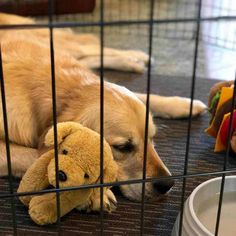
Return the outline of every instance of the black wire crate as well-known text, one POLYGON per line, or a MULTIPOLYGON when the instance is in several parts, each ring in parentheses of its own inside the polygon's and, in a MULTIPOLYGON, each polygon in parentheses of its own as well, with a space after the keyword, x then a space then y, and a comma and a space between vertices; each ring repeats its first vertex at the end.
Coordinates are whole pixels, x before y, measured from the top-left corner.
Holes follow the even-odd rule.
MULTIPOLYGON (((223 197, 225 176, 232 175, 236 172, 236 159, 230 155, 228 144, 226 153, 213 153, 214 140, 203 133, 210 121, 207 114, 194 118, 192 112, 193 99, 199 99, 207 103, 209 90, 217 81, 198 76, 201 53, 201 45, 202 41, 222 47, 235 49, 235 43, 233 37, 227 38, 214 38, 220 27, 229 24, 233 26, 236 16, 235 9, 231 8, 234 4, 228 0, 225 6, 224 1, 198 0, 152 0, 148 1, 138 0, 102 0, 96 3, 94 13, 58 15, 54 14, 55 7, 55 1, 50 0, 48 6, 48 15, 37 17, 39 23, 33 24, 0 25, 0 31, 11 30, 21 30, 48 29, 50 38, 49 43, 50 48, 52 103, 52 124, 54 128, 54 145, 56 165, 56 188, 32 192, 16 193, 20 180, 13 176, 11 162, 11 147, 12 143, 8 136, 7 100, 5 99, 4 80, 4 67, 0 56, 0 72, 2 106, 6 155, 8 167, 8 177, 0 177, 0 235, 31 235, 35 233, 42 235, 147 235, 170 235, 176 219, 179 214, 179 236, 182 232, 184 202, 193 190, 202 182, 214 177, 222 176, 220 198, 215 230, 215 235, 218 235, 223 197), (87 32, 97 34, 100 40, 100 69, 94 72, 100 77, 100 121, 100 182, 91 186, 87 185, 65 189, 59 188, 57 130, 56 71, 54 55, 54 41, 53 34, 55 29, 69 27, 79 33, 87 32), (103 166, 104 158, 103 154, 104 122, 104 79, 122 85, 133 91, 147 93, 146 109, 143 168, 142 169, 142 178, 124 180, 111 183, 103 183, 103 166), (146 175, 148 137, 150 93, 159 93, 167 96, 174 95, 192 98, 188 118, 175 120, 154 118, 154 123, 159 127, 153 141, 158 148, 158 152, 164 162, 172 172, 172 176, 165 177, 151 178, 146 175), (110 214, 105 213, 102 205, 100 212, 85 213, 75 209, 64 217, 60 219, 60 193, 64 191, 73 191, 85 188, 99 188, 103 194, 103 187, 112 186, 118 201, 118 209, 110 214), (128 73, 108 70, 104 69, 104 46, 126 49, 139 49, 148 53, 147 71, 142 74, 128 73), (18 196, 43 194, 47 192, 57 192, 57 214, 58 220, 56 224, 41 227, 33 223, 28 215, 28 211, 19 201, 18 196), (161 51, 160 39, 165 43, 166 47, 178 39, 183 40, 179 47, 190 42, 188 64, 179 66, 180 74, 174 70, 169 74, 171 61, 159 65, 158 54, 163 57, 166 51, 161 51), (160 198, 149 201, 145 198, 145 184, 154 183, 161 180, 175 180, 175 185, 169 193, 160 198), (141 185, 140 201, 129 201, 124 197, 119 189, 120 185, 135 185, 141 185), (152 63, 152 58, 158 61, 152 63), (187 72, 182 70, 187 66, 187 72), (182 71, 186 76, 181 76, 182 71), (215 30, 209 30, 212 26, 215 30)), ((181 60, 187 48, 181 48, 183 54, 178 54, 176 63, 183 64, 181 60)), ((229 131, 232 127, 232 115, 235 105, 232 101, 229 131)), ((177 44, 173 44, 168 51, 171 51, 177 44)), ((232 28, 228 29, 233 36, 232 28)), ((99 201, 103 203, 103 196, 99 201)))

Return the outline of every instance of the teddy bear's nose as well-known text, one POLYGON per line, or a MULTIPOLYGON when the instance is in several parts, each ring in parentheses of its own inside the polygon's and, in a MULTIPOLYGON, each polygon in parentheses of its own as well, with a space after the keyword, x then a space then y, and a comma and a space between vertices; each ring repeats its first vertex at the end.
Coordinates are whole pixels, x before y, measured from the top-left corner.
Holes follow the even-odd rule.
POLYGON ((67 175, 61 170, 60 169, 58 173, 59 179, 60 181, 65 182, 67 179, 67 175))

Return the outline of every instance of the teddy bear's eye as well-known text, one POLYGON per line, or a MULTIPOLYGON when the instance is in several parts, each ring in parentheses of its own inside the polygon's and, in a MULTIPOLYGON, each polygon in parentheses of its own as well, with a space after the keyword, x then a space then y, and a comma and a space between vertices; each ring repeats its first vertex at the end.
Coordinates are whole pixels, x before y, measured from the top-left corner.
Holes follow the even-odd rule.
POLYGON ((68 151, 64 149, 62 152, 64 155, 68 154, 68 151))
POLYGON ((83 175, 85 176, 83 177, 88 179, 89 177, 90 176, 86 173, 83 175))

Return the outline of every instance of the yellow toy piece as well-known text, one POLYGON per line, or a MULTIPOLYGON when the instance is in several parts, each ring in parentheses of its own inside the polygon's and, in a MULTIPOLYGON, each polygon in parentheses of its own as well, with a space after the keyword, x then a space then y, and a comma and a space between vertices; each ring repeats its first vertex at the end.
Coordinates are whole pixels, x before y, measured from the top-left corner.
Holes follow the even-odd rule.
POLYGON ((226 113, 228 114, 225 114, 220 127, 219 130, 219 131, 216 138, 216 142, 214 150, 214 152, 218 152, 225 151, 226 149, 226 147, 223 143, 220 136, 220 133, 222 126, 223 125, 225 120, 229 117, 231 113, 226 113))
MULTIPOLYGON (((218 111, 221 106, 228 100, 232 98, 233 94, 233 87, 222 87, 221 91, 221 95, 216 109, 216 115, 218 111)), ((215 138, 217 137, 217 132, 218 134, 217 130, 218 131, 214 125, 214 121, 215 117, 211 123, 210 127, 208 127, 205 131, 206 133, 215 138)))

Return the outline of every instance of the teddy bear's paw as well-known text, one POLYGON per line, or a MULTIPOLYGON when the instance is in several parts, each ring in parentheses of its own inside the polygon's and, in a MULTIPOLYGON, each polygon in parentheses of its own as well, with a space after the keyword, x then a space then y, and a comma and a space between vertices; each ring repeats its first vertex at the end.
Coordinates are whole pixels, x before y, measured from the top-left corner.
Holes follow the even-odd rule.
POLYGON ((32 207, 34 208, 29 209, 29 214, 31 218, 35 223, 39 225, 43 225, 48 224, 49 219, 48 215, 44 215, 46 214, 38 210, 37 207, 32 207))
POLYGON ((45 206, 48 205, 43 203, 46 203, 39 198, 42 196, 38 196, 31 199, 29 206, 29 214, 31 218, 36 224, 41 225, 51 224, 56 222, 56 212, 54 212, 54 208, 53 206, 51 207, 45 206))
POLYGON ((19 197, 20 201, 26 206, 28 206, 30 202, 30 201, 32 198, 32 196, 21 196, 23 197, 19 197))

